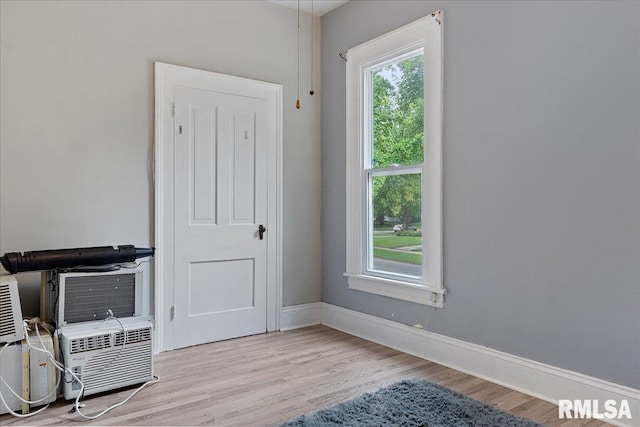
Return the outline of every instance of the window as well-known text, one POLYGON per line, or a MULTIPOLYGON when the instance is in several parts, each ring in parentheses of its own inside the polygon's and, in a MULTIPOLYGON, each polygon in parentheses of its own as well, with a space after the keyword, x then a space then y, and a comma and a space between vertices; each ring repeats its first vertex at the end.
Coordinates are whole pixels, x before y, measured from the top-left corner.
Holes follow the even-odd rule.
POLYGON ((442 10, 424 18, 349 50, 347 57, 347 273, 349 288, 438 307, 443 307, 442 249, 442 10))

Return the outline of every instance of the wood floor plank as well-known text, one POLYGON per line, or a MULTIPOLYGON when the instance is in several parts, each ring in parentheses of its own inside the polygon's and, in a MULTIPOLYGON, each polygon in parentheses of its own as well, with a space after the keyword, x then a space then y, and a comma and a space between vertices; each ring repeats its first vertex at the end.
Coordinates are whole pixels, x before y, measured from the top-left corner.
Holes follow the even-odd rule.
MULTIPOLYGON (((301 414, 310 414, 318 410, 378 389, 406 378, 422 378, 444 386, 473 398, 493 405, 502 410, 554 427, 569 427, 583 425, 597 427, 607 425, 596 420, 558 420, 557 406, 496 384, 350 335, 324 326, 316 326, 296 330, 258 335, 199 346, 163 353, 154 360, 154 371, 162 380, 142 391, 129 402, 95 421, 82 420, 75 414, 67 413, 73 404, 60 399, 44 412, 25 421, 6 415, 0 416, 0 426, 30 425, 41 426, 83 425, 136 425, 179 426, 212 425, 249 426, 277 425, 301 414)), ((85 399, 84 413, 96 413, 124 399, 134 389, 127 389, 85 399)))

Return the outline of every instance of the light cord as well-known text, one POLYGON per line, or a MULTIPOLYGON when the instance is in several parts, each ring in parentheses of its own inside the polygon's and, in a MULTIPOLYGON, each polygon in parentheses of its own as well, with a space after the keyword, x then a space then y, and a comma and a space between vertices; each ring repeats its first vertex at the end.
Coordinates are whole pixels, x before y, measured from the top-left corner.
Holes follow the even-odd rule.
POLYGON ((297 92, 296 109, 300 109, 300 0, 298 0, 297 3, 297 92))
POLYGON ((311 50, 310 48, 311 54, 311 61, 310 80, 310 84, 311 88, 309 93, 312 97, 315 93, 314 88, 314 0, 311 0, 311 50))

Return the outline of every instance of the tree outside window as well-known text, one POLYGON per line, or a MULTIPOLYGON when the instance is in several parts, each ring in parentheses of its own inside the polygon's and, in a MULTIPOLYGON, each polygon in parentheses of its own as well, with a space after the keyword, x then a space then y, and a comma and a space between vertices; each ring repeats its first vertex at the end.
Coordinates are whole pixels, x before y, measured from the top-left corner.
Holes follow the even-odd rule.
POLYGON ((418 277, 422 277, 422 231, 420 227, 422 206, 422 178, 420 173, 413 173, 416 167, 421 167, 424 157, 424 58, 421 53, 370 71, 371 85, 371 166, 369 170, 371 191, 370 209, 373 215, 373 223, 370 229, 372 246, 370 250, 373 270, 418 277))

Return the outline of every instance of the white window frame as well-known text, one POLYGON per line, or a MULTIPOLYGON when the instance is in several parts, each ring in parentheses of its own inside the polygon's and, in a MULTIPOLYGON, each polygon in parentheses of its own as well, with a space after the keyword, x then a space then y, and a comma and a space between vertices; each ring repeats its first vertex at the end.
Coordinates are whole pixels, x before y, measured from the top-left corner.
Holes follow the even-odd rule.
POLYGON ((436 11, 428 16, 351 49, 347 51, 346 105, 347 148, 346 152, 347 178, 347 216, 346 229, 347 257, 346 274, 349 288, 357 290, 441 308, 444 302, 443 263, 442 190, 443 44, 443 11, 436 11), (366 169, 370 167, 367 163, 370 155, 367 143, 370 139, 368 135, 370 125, 371 97, 367 74, 372 68, 379 67, 421 49, 424 55, 424 161, 421 165, 422 182, 423 277, 419 280, 406 276, 376 273, 368 270, 368 229, 370 225, 369 200, 366 169))

